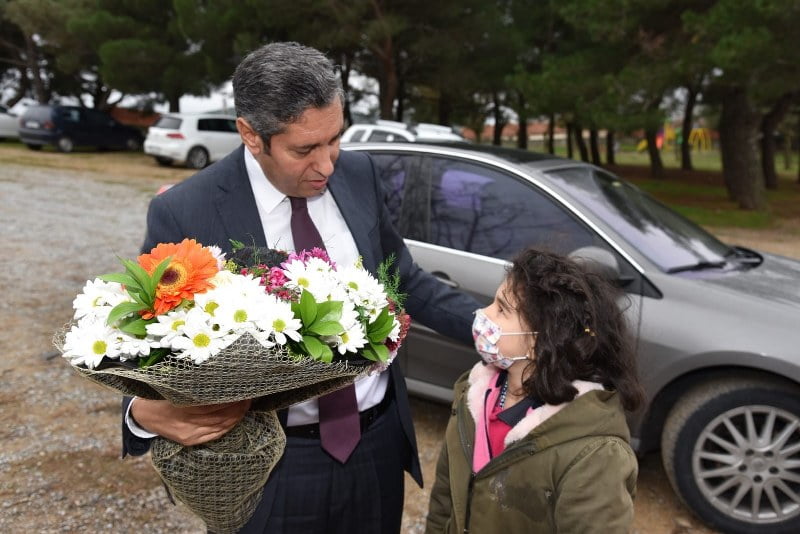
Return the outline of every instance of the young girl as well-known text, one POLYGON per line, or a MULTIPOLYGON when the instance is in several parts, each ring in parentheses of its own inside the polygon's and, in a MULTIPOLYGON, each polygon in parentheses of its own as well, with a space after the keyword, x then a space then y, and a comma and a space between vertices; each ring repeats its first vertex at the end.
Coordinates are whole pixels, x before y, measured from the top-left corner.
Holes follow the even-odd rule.
POLYGON ((636 458, 629 445, 629 433, 623 409, 635 410, 644 396, 637 379, 634 356, 622 313, 616 303, 617 291, 608 283, 567 258, 527 249, 514 262, 489 307, 477 311, 473 327, 476 348, 483 360, 458 380, 454 388, 455 399, 431 497, 426 533, 547 533, 628 532, 632 523, 634 494, 638 467, 636 458))

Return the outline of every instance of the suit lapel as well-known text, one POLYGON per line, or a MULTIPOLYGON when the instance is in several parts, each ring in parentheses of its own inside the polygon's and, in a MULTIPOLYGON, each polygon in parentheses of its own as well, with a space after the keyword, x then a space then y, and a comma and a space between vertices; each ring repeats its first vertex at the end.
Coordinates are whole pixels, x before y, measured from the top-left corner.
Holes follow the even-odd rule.
MULTIPOLYGON (((230 164, 219 170, 225 174, 221 178, 215 202, 218 213, 228 239, 234 239, 242 242, 246 245, 266 247, 266 240, 264 235, 263 226, 252 190, 244 161, 243 151, 245 147, 241 146, 230 159, 230 164)), ((230 244, 226 242, 226 248, 230 249, 230 244)))
POLYGON ((352 189, 348 183, 341 166, 337 166, 336 170, 329 180, 328 187, 346 223, 355 242, 365 268, 375 274, 377 267, 377 262, 372 252, 368 231, 374 224, 374 214, 370 219, 370 211, 358 203, 354 197, 352 189))

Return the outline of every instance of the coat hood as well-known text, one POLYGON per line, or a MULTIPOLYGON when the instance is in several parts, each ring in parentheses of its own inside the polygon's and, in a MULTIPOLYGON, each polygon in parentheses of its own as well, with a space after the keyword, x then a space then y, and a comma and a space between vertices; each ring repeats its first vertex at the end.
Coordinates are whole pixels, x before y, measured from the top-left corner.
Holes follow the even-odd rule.
MULTIPOLYGON (((629 440, 629 430, 616 392, 604 390, 601 384, 578 380, 571 383, 579 392, 571 402, 554 405, 546 404, 536 409, 530 409, 524 418, 511 429, 505 439, 505 445, 508 446, 529 436, 538 450, 551 447, 560 443, 580 437, 595 435, 614 436, 629 440)), ((483 417, 485 392, 496 379, 498 372, 494 367, 478 363, 471 370, 468 377, 468 387, 465 400, 473 421, 477 426, 483 417)))

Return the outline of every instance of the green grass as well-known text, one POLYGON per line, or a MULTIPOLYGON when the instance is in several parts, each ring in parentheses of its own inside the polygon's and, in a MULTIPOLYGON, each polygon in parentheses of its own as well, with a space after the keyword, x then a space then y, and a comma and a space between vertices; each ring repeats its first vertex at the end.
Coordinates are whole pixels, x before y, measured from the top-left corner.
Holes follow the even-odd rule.
POLYGON ((770 212, 752 211, 747 211, 734 208, 730 209, 711 209, 694 206, 678 205, 671 205, 673 209, 687 218, 702 226, 743 228, 754 229, 765 229, 774 226, 775 222, 775 218, 770 212))

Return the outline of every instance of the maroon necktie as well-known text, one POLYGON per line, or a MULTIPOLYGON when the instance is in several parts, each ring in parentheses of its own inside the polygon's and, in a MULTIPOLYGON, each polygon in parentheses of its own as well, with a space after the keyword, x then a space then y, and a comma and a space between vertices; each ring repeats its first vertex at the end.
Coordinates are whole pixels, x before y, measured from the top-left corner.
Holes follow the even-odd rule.
MULTIPOLYGON (((319 397, 319 420, 321 447, 339 462, 345 463, 360 440, 360 422, 354 384, 350 384, 346 387, 319 397)), ((292 209, 290 224, 296 251, 309 250, 315 247, 325 248, 320 235, 309 215, 306 198, 289 197, 292 209)))

